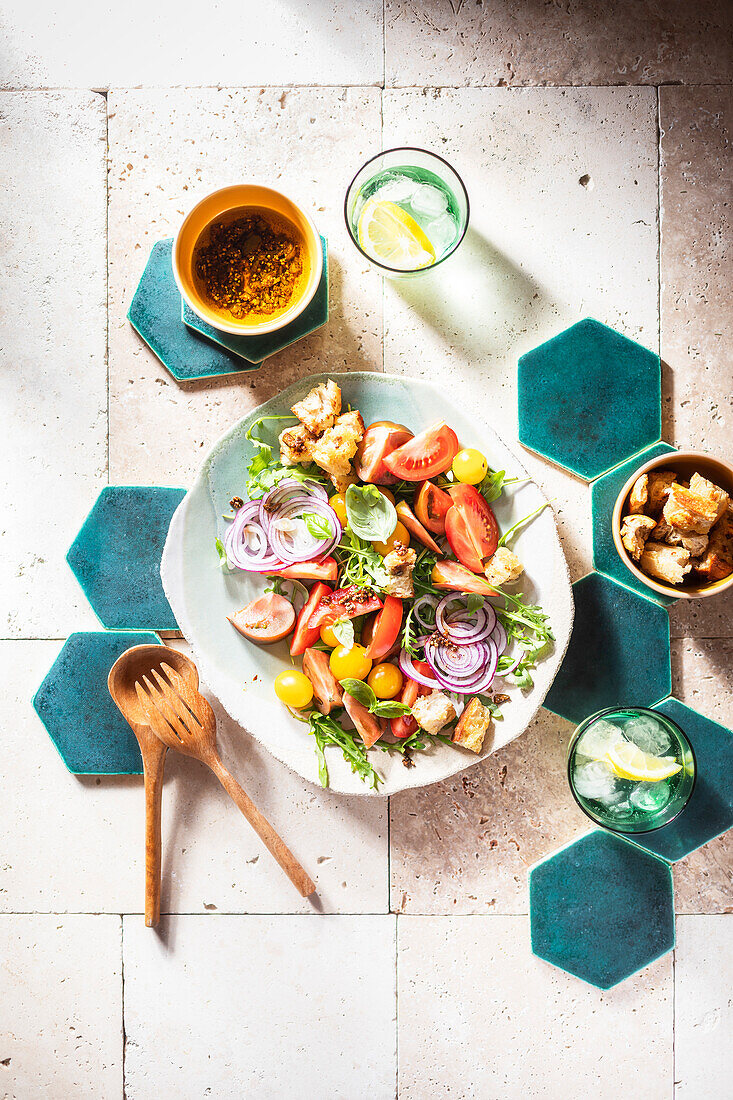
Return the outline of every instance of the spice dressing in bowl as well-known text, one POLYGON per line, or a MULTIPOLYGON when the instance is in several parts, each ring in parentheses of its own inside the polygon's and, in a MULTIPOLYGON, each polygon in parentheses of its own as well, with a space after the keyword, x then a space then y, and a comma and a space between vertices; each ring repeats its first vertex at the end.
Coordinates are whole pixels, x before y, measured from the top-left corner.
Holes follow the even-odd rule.
POLYGON ((295 319, 312 300, 322 275, 322 253, 320 237, 310 218, 290 200, 275 190, 254 185, 238 185, 213 193, 196 206, 186 218, 174 243, 173 270, 182 296, 197 315, 217 329, 240 335, 257 335, 277 330, 295 319))

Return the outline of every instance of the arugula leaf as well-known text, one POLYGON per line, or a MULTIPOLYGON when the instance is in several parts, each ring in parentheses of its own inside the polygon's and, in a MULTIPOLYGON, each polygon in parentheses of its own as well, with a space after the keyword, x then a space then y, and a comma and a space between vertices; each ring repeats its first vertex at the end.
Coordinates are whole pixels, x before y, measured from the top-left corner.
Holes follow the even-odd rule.
POLYGON ((419 553, 412 575, 415 598, 425 594, 436 594, 438 590, 434 586, 432 580, 432 571, 438 559, 434 553, 426 548, 419 553))
POLYGON ((467 612, 472 613, 483 607, 484 601, 484 597, 478 594, 472 594, 467 595, 467 612))
POLYGON ((549 507, 549 502, 545 501, 541 506, 525 517, 516 523, 506 532, 501 536, 498 545, 503 547, 507 545, 510 538, 512 538, 516 532, 527 524, 538 515, 547 507, 549 507))
POLYGON ((386 541, 393 533, 397 524, 397 515, 395 507, 388 498, 372 485, 350 485, 345 496, 345 504, 349 528, 359 537, 367 541, 386 541))
POLYGON ((334 552, 341 568, 341 583, 344 588, 351 583, 361 587, 375 587, 382 588, 387 583, 388 575, 381 557, 368 542, 362 540, 348 527, 344 530, 341 542, 334 552))
POLYGON ((308 531, 314 538, 325 539, 331 536, 332 532, 331 526, 327 519, 315 513, 306 512, 302 513, 301 517, 305 524, 308 531))
POLYGON ((350 678, 345 678, 339 682, 343 689, 363 706, 378 717, 390 718, 412 713, 410 707, 405 704, 391 700, 379 700, 370 685, 362 681, 350 678))
POLYGON ((224 567, 228 565, 228 559, 224 545, 221 539, 217 537, 215 540, 215 545, 217 552, 220 566, 224 567))
POLYGON ((248 477, 246 483, 246 492, 249 499, 258 499, 282 480, 288 478, 303 482, 314 481, 325 484, 327 480, 323 472, 314 463, 306 467, 300 465, 294 466, 285 465, 280 461, 279 454, 275 449, 275 439, 269 441, 264 435, 266 422, 284 420, 293 422, 295 418, 291 416, 265 416, 255 421, 244 435, 257 449, 248 467, 248 477))
POLYGON ((319 768, 319 779, 323 787, 327 787, 329 780, 325 751, 326 746, 330 745, 340 748, 353 773, 358 774, 362 780, 375 790, 383 779, 368 760, 366 747, 349 732, 345 731, 334 719, 314 711, 307 718, 310 728, 310 734, 314 737, 319 768))
POLYGON ((417 642, 417 628, 413 620, 414 606, 411 606, 408 611, 403 625, 402 634, 402 646, 411 656, 420 659, 422 656, 422 649, 417 642))
POLYGON ((352 620, 341 618, 332 624, 331 629, 339 644, 348 649, 352 648, 354 644, 354 624, 352 620))
POLYGON ((502 493, 507 474, 504 470, 496 471, 489 469, 484 478, 477 487, 478 491, 483 495, 487 503, 491 503, 497 499, 502 493))

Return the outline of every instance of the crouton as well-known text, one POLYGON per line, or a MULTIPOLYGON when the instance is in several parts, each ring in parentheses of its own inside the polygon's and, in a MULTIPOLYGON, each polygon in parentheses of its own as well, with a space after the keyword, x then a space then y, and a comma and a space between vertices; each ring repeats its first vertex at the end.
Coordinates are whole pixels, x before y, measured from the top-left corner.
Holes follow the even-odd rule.
POLYGON ((648 541, 640 558, 640 567, 649 575, 672 584, 679 584, 691 569, 689 552, 681 547, 674 547, 660 543, 648 541))
POLYGON ((414 595, 412 576, 417 556, 415 551, 397 541, 394 549, 384 557, 383 563, 388 575, 386 583, 381 586, 385 593, 402 598, 408 598, 414 595))
POLYGON ((497 586, 516 580, 523 573, 523 566, 516 554, 504 547, 499 547, 485 567, 484 572, 487 579, 492 585, 497 586))
POLYGON ((330 379, 325 383, 321 383, 308 393, 306 397, 292 407, 292 412, 311 433, 319 435, 334 424, 341 411, 341 390, 334 381, 330 379))
POLYGON ((478 754, 482 752, 484 740, 491 726, 492 717, 490 710, 475 696, 469 702, 464 709, 452 735, 452 741, 478 754))
POLYGON ((689 486, 690 491, 698 495, 707 497, 717 503, 718 513, 718 519, 722 517, 731 503, 731 499, 729 494, 719 486, 695 472, 691 477, 689 486))
POLYGON ((334 425, 326 430, 319 438, 309 445, 311 455, 315 463, 331 476, 343 479, 352 475, 351 462, 364 432, 364 423, 359 411, 351 411, 338 417, 334 425))
POLYGON ((658 517, 662 511, 671 487, 677 480, 677 476, 674 471, 662 469, 650 471, 648 475, 648 494, 645 511, 650 515, 658 517))
POLYGON ((341 493, 345 493, 349 486, 358 482, 350 465, 348 474, 336 474, 332 473, 329 475, 332 483, 337 492, 341 493))
POLYGON ((452 702, 445 693, 438 691, 433 691, 428 695, 418 697, 411 709, 413 716, 421 728, 430 734, 436 734, 457 716, 452 702))
POLYGON ((630 514, 640 514, 644 513, 648 498, 648 475, 644 474, 639 477, 635 482, 630 493, 628 506, 630 514))
POLYGON ((713 581, 722 579, 733 573, 733 511, 730 507, 711 529, 706 554, 693 566, 702 580, 713 581))
POLYGON ((636 514, 637 515, 629 515, 624 518, 621 530, 621 539, 624 546, 633 560, 638 562, 644 549, 645 544, 655 526, 655 520, 648 516, 636 514))
POLYGON ((317 439, 303 424, 295 426, 284 429, 279 438, 281 462, 285 465, 294 465, 298 464, 307 465, 313 462, 309 446, 317 439))
POLYGON ((683 535, 673 528, 671 528, 662 517, 657 523, 650 536, 653 541, 666 542, 672 545, 680 545, 690 552, 691 557, 696 558, 703 554, 707 548, 708 540, 708 535, 683 535))
POLYGON ((694 479, 699 475, 694 475, 689 488, 676 484, 672 485, 662 513, 664 521, 681 535, 706 534, 722 515, 727 507, 729 500, 728 495, 704 479, 700 479, 696 486, 702 491, 696 492, 692 487, 694 479))

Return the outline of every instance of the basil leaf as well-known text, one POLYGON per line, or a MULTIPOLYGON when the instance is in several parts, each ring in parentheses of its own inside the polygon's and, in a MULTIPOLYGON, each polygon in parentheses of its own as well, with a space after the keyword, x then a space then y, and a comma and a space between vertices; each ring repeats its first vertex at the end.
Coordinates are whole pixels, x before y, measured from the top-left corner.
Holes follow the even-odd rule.
POLYGON ((483 607, 484 601, 484 597, 478 594, 469 594, 467 598, 467 609, 469 613, 472 613, 483 607))
POLYGON ((328 521, 323 517, 315 513, 303 513, 301 517, 305 524, 308 531, 314 538, 325 539, 329 537, 332 533, 332 528, 328 521))
POLYGON ((350 695, 370 711, 377 702, 376 696, 373 690, 368 684, 363 681, 351 678, 346 678, 340 681, 341 688, 350 695))
POLYGON ((379 717, 388 718, 398 717, 404 715, 411 714, 411 708, 405 704, 392 700, 385 701, 377 701, 374 706, 370 708, 371 713, 379 717))
POLYGON ((497 471, 489 470, 484 478, 477 488, 487 502, 491 503, 497 499, 502 493, 506 477, 505 471, 497 471))
POLYGON ((393 533, 397 524, 397 514, 394 505, 373 485, 360 486, 352 485, 346 490, 345 503, 349 528, 359 537, 368 541, 386 541, 393 533))
POLYGON ((218 555, 220 564, 223 565, 227 563, 227 557, 225 549, 222 540, 217 537, 215 540, 215 545, 218 555))
POLYGON ((354 644, 354 626, 352 621, 347 619, 339 619, 330 627, 339 644, 348 649, 352 648, 354 644))

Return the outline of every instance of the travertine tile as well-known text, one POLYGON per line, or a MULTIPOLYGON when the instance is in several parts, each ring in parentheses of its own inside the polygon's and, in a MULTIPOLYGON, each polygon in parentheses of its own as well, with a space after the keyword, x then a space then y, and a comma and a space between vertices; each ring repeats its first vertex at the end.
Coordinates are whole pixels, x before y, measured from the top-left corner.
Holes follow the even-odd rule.
POLYGON ((9 1100, 42 1097, 54 1100, 82 1097, 114 1100, 123 1096, 123 1053, 121 943, 121 922, 119 916, 62 915, 0 915, 0 1093, 9 1100))
MULTIPOLYGON (((664 364, 664 437, 686 448, 708 451, 730 460, 733 425, 733 359, 729 336, 733 319, 733 308, 729 288, 733 240, 730 215, 731 175, 731 130, 733 126, 733 88, 704 88, 662 87, 660 91, 661 163, 661 353, 664 364)), ((700 601, 680 601, 670 613, 674 636, 733 636, 733 591, 721 596, 700 601)))
POLYGON ((733 1072, 733 998, 731 994, 731 975, 733 971, 733 916, 705 916, 701 917, 682 917, 677 920, 677 943, 675 955, 675 1100, 697 1100, 701 1097, 729 1096, 733 1072))
MULTIPOLYGON (((219 744, 226 762, 317 882, 318 898, 314 904, 301 898, 204 765, 176 754, 169 754, 163 798, 163 911, 185 912, 386 912, 388 908, 386 800, 338 797, 307 784, 252 742, 220 712, 219 744)), ((0 643, 0 681, 5 684, 4 749, 0 763, 0 831, 5 838, 0 867, 0 911, 142 912, 143 903, 144 810, 142 780, 136 777, 78 778, 67 771, 29 701, 59 649, 58 643, 15 641, 0 643)))
MULTIPOLYGON (((733 639, 681 639, 672 642, 673 694, 704 715, 733 729, 733 639)), ((733 832, 728 832, 674 865, 675 902, 677 913, 717 913, 733 911, 733 832)))
POLYGON ((136 1100, 172 1096, 185 1100, 206 1095, 264 1100, 294 1095, 344 1100, 368 1096, 384 1100, 395 1095, 395 917, 322 917, 317 920, 300 917, 190 917, 166 920, 158 937, 132 917, 124 920, 126 1094, 136 1100))
POLYGON ((402 1100, 424 1100, 527 1096, 537 1100, 557 1100, 561 1095, 615 1100, 628 1092, 655 1100, 668 1100, 673 1088, 673 982, 671 953, 608 992, 600 991, 532 956, 527 918, 493 915, 468 917, 398 917, 399 1093, 402 1100))
POLYGON ((113 92, 109 97, 110 169, 109 241, 110 267, 110 469, 112 481, 186 484, 214 440, 243 414, 299 377, 319 370, 382 369, 380 276, 368 269, 347 236, 343 218, 343 197, 352 175, 380 141, 380 92, 376 89, 299 89, 113 92), (208 192, 241 180, 260 181, 284 191, 310 211, 329 241, 330 317, 328 325, 274 357, 256 373, 178 385, 131 329, 125 315, 154 240, 175 234, 185 213, 208 192))
POLYGON ((364 0, 358 5, 324 5, 317 0, 293 5, 285 0, 271 0, 265 8, 254 0, 224 0, 206 8, 205 21, 200 26, 183 16, 180 6, 166 0, 151 7, 142 0, 131 0, 122 7, 106 0, 95 6, 94 19, 83 19, 76 11, 42 0, 32 5, 5 4, 2 87, 91 87, 295 84, 379 84, 383 78, 383 29, 381 0, 364 0))
POLYGON ((106 244, 105 101, 91 92, 0 93, 0 181, 3 193, 0 233, 4 242, 0 284, 0 406, 3 412, 0 559, 0 589, 4 598, 0 635, 7 637, 59 637, 73 628, 97 622, 63 558, 106 476, 107 441, 106 348, 106 244))
POLYGON ((530 0, 523 3, 471 3, 466 0, 385 0, 386 77, 388 85, 595 85, 724 82, 731 81, 730 41, 733 30, 730 5, 724 0, 713 0, 694 7, 680 0, 660 4, 627 0, 610 8, 598 0, 575 0, 567 5, 530 0))
POLYGON ((567 781, 565 759, 573 725, 543 709, 524 735, 483 762, 456 777, 439 784, 399 794, 390 799, 391 893, 393 911, 410 914, 471 913, 528 913, 527 870, 533 863, 593 827, 572 799, 567 781))
MULTIPOLYGON (((385 283, 385 370, 428 377, 480 410, 508 440, 517 439, 516 378, 518 356, 583 317, 594 316, 656 351, 658 342, 657 183, 656 95, 652 89, 472 89, 387 90, 384 99, 384 145, 413 144, 438 150, 464 177, 472 208, 468 236, 453 258, 433 272, 412 281, 385 283), (578 182, 589 174, 593 189, 578 182)), ((590 503, 586 485, 526 451, 527 468, 554 503, 574 580, 591 567, 590 503)))

